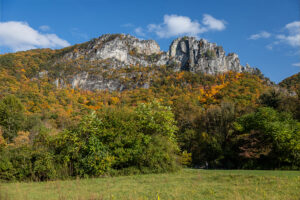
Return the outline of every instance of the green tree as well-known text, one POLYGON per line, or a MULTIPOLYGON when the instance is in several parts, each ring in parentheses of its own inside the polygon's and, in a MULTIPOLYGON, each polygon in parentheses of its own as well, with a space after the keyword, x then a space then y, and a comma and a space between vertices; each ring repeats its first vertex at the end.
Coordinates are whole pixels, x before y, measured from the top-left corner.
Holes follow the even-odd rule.
MULTIPOLYGON (((268 107, 258 108, 256 112, 242 116, 237 122, 235 126, 239 133, 240 137, 245 138, 244 143, 246 147, 248 143, 247 151, 252 150, 255 156, 251 156, 251 152, 247 152, 250 157, 262 162, 257 164, 265 167, 278 168, 293 167, 300 168, 300 123, 293 119, 291 114, 286 112, 280 112, 268 107), (254 135, 254 139, 250 140, 251 135, 254 135)), ((241 150, 245 150, 245 148, 241 148, 241 150)))
POLYGON ((142 133, 145 137, 144 144, 145 144, 143 152, 140 156, 139 165, 140 168, 149 168, 150 171, 156 172, 173 171, 178 168, 178 157, 179 149, 176 140, 175 136, 175 132, 178 130, 175 119, 170 107, 163 106, 159 102, 155 101, 147 104, 141 104, 137 107, 135 111, 137 118, 138 131, 142 133))
POLYGON ((104 174, 111 173, 160 172, 176 170, 178 166, 177 161, 177 154, 179 150, 175 138, 175 132, 177 129, 173 114, 169 108, 156 102, 147 104, 140 104, 134 110, 123 108, 104 108, 97 113, 93 113, 85 117, 78 126, 72 129, 64 131, 54 141, 54 148, 58 158, 58 162, 70 169, 68 173, 72 176, 83 176, 87 175, 92 176, 98 176, 104 174))
POLYGON ((24 108, 21 102, 18 98, 13 95, 9 95, 0 100, 0 126, 2 126, 3 130, 3 136, 11 141, 17 134, 17 132, 23 128, 25 119, 24 110, 24 108))
POLYGON ((211 106, 203 112, 201 116, 198 120, 198 127, 196 127, 196 134, 195 141, 191 150, 192 154, 193 160, 194 165, 205 165, 206 161, 210 167, 215 168, 220 167, 233 168, 234 165, 230 159, 231 153, 231 141, 233 137, 233 123, 236 119, 235 104, 228 102, 222 102, 220 106, 211 106))
POLYGON ((274 89, 272 89, 268 91, 267 92, 262 94, 259 98, 259 103, 264 106, 269 107, 273 107, 271 108, 277 109, 279 107, 282 100, 282 98, 283 94, 279 91, 274 89))
POLYGON ((68 169, 67 173, 71 176, 86 176, 84 175, 97 176, 102 175, 108 171, 112 163, 113 159, 109 152, 107 147, 103 144, 99 135, 101 134, 103 124, 94 112, 92 114, 85 116, 81 122, 78 126, 70 130, 66 130, 59 134, 53 141, 53 145, 56 153, 57 159, 60 164, 68 169))

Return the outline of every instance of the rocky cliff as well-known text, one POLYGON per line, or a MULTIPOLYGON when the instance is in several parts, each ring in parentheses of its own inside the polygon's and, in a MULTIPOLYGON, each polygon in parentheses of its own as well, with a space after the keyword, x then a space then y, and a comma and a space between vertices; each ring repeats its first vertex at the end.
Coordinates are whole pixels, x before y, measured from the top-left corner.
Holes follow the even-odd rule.
MULTIPOLYGON (((75 88, 77 87, 89 90, 116 90, 131 89, 125 87, 120 78, 130 80, 134 80, 138 74, 134 72, 128 72, 121 73, 115 71, 117 70, 130 68, 134 66, 143 67, 150 67, 166 65, 174 71, 180 71, 184 70, 197 73, 204 73, 213 75, 230 71, 255 73, 256 69, 246 66, 241 65, 237 54, 233 53, 226 54, 222 47, 202 39, 198 40, 194 37, 182 37, 174 40, 171 45, 168 52, 161 51, 159 45, 153 40, 141 40, 131 35, 117 34, 107 34, 85 43, 70 47, 60 53, 61 55, 54 63, 60 71, 54 82, 57 86, 62 86, 68 84, 75 88), (80 66, 78 70, 74 70, 75 66, 80 66), (72 73, 65 72, 70 70, 72 73)), ((134 87, 149 87, 150 80, 145 84, 147 85, 136 82, 134 87)))
POLYGON ((214 74, 223 73, 228 71, 243 72, 251 72, 254 70, 249 66, 244 67, 240 65, 240 61, 237 54, 231 53, 226 56, 225 52, 222 46, 218 46, 214 43, 211 43, 203 39, 198 40, 193 37, 183 37, 177 39, 173 41, 168 52, 168 63, 175 63, 176 66, 174 70, 178 71, 181 70, 185 70, 195 72, 200 72, 208 74, 214 74))
POLYGON ((79 48, 75 51, 69 52, 64 55, 64 59, 68 60, 71 59, 83 58, 90 61, 101 60, 109 60, 112 68, 118 68, 123 67, 131 65, 140 65, 144 66, 157 65, 164 65, 167 61, 165 57, 166 53, 162 52, 159 45, 153 40, 140 40, 134 36, 121 34, 106 34, 96 39, 94 39, 84 45, 79 45, 79 48))

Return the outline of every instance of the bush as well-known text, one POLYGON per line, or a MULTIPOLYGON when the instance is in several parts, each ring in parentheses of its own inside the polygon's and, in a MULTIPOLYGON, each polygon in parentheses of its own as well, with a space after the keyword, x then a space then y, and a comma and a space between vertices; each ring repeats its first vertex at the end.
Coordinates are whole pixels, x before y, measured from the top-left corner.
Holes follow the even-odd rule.
POLYGON ((241 154, 246 155, 250 159, 256 159, 261 168, 282 168, 287 169, 287 165, 289 169, 300 168, 300 123, 293 119, 291 113, 279 112, 269 107, 265 107, 263 108, 259 108, 256 112, 242 116, 235 125, 236 129, 239 133, 243 146, 239 149, 242 150, 241 154))
POLYGON ((12 95, 9 95, 0 100, 0 126, 2 126, 3 130, 3 136, 11 141, 16 136, 18 131, 21 130, 24 124, 25 117, 24 114, 24 108, 22 104, 19 99, 12 95))
POLYGON ((66 165, 69 170, 69 175, 74 176, 98 176, 106 174, 117 174, 121 172, 127 173, 131 172, 135 173, 158 172, 173 171, 178 168, 177 159, 178 148, 174 134, 177 129, 174 118, 170 108, 165 107, 156 102, 149 104, 140 104, 136 109, 132 110, 121 108, 116 109, 112 108, 104 108, 97 113, 93 113, 85 117, 79 125, 71 130, 67 130, 57 136, 53 142, 58 161, 62 165, 66 165))
POLYGON ((35 180, 39 181, 52 180, 56 178, 57 178, 56 164, 55 162, 54 155, 48 152, 42 151, 37 151, 33 152, 31 160, 33 165, 32 168, 32 179, 35 180))
POLYGON ((16 143, 13 143, 7 146, 1 145, 0 172, 0 178, 6 180, 34 180, 38 181, 51 180, 58 178, 73 177, 95 177, 108 174, 125 174, 175 171, 179 166, 177 160, 179 149, 176 142, 174 133, 178 130, 175 124, 174 115, 169 108, 155 102, 148 104, 140 104, 135 109, 117 108, 104 108, 97 113, 94 112, 84 117, 80 123, 75 127, 50 137, 45 131, 41 131, 35 138, 32 145, 28 143, 27 132, 20 132, 19 136, 15 139, 16 143))
POLYGON ((214 50, 207 50, 205 53, 205 55, 208 59, 212 59, 216 58, 216 54, 214 50))
POLYGON ((188 151, 183 151, 181 157, 181 164, 184 166, 191 166, 192 162, 192 154, 187 152, 188 151))
POLYGON ((8 152, 3 149, 3 150, 0 151, 1 156, 0 157, 0 180, 14 180, 15 178, 15 169, 11 161, 10 160, 10 156, 9 158, 8 152))

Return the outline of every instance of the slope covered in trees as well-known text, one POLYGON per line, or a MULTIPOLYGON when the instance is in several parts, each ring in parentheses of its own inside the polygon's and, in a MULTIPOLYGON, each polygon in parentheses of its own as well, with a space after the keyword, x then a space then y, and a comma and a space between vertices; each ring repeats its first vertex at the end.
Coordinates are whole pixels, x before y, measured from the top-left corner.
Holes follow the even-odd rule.
POLYGON ((296 74, 295 74, 292 76, 285 79, 279 83, 280 86, 286 88, 291 91, 299 91, 300 89, 300 72, 296 74))
POLYGON ((300 98, 275 87, 259 74, 230 72, 213 75, 183 71, 174 72, 171 66, 130 66, 122 68, 101 70, 97 62, 88 62, 84 59, 71 60, 60 65, 58 61, 66 52, 73 51, 79 46, 59 50, 41 49, 2 55, 0 59, 0 179, 11 180, 45 180, 81 176, 92 176, 171 171, 178 169, 180 165, 195 167, 225 168, 276 169, 300 169, 300 98), (108 80, 117 79, 125 87, 121 90, 114 91, 106 90, 96 90, 92 91, 81 89, 57 80, 57 78, 78 72, 85 67, 106 76, 108 80))

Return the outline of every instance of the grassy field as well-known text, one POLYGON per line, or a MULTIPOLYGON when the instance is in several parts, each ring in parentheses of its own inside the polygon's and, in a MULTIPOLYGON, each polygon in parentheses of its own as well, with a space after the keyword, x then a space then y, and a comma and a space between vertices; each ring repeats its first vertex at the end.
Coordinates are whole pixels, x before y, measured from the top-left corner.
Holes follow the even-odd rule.
POLYGON ((225 170, 200 170, 186 169, 173 174, 155 174, 127 176, 108 178, 83 179, 64 181, 39 182, 21 183, 4 183, 0 184, 0 200, 13 199, 19 200, 24 199, 32 200, 41 199, 46 200, 63 199, 74 199, 78 200, 83 199, 143 199, 185 199, 189 200, 194 199, 203 199, 207 200, 212 199, 261 199, 300 200, 300 171, 271 171, 225 170))

